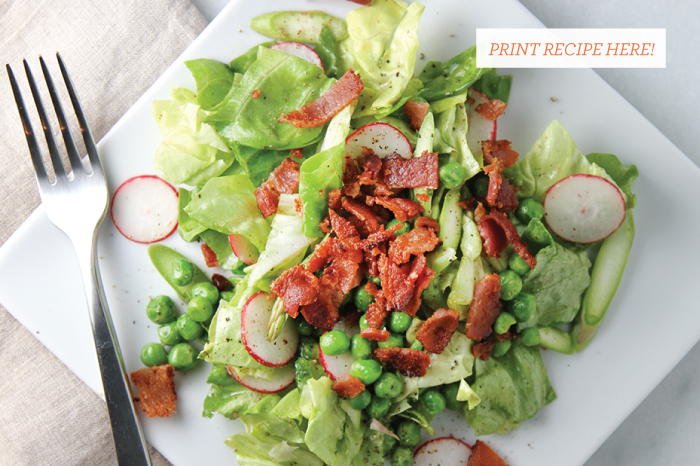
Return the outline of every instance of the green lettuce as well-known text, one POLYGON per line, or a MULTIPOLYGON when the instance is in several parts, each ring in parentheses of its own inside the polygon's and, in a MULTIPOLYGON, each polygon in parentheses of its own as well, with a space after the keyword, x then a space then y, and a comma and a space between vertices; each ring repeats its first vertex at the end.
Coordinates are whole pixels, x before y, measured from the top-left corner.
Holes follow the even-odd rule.
POLYGON ((289 151, 285 151, 257 149, 240 145, 234 143, 232 148, 238 162, 255 187, 259 187, 264 180, 268 179, 272 171, 284 161, 289 155, 289 151))
POLYGON ((227 235, 211 229, 207 229, 199 234, 199 236, 212 250, 215 254, 220 267, 227 270, 234 270, 245 263, 241 262, 233 252, 227 235))
POLYGON ((212 384, 203 404, 203 416, 211 418, 215 413, 223 416, 229 419, 236 419, 245 414, 268 395, 255 392, 234 381, 232 383, 223 385, 212 384))
POLYGON ((244 74, 253 62, 257 60, 258 52, 258 47, 264 47, 268 48, 277 42, 271 41, 254 46, 245 53, 239 56, 230 62, 229 66, 235 73, 244 74))
POLYGON ((615 155, 604 153, 592 153, 585 156, 589 161, 596 164, 604 169, 609 176, 613 179, 624 194, 626 198, 626 207, 629 209, 636 207, 636 195, 632 193, 631 188, 632 183, 639 175, 638 169, 635 165, 625 166, 620 161, 615 155))
POLYGON ((348 37, 346 21, 321 11, 280 11, 261 15, 252 19, 250 25, 253 30, 268 37, 281 41, 292 41, 308 43, 316 43, 322 33, 322 29, 325 25, 330 31, 334 40, 340 41, 348 37))
POLYGON ((436 127, 436 139, 435 144, 436 148, 440 153, 449 154, 448 163, 456 162, 461 164, 466 172, 466 179, 470 179, 475 175, 480 172, 483 166, 483 157, 481 153, 473 154, 469 148, 466 137, 468 130, 468 122, 466 106, 464 103, 459 103, 451 108, 441 113, 437 114, 435 123, 436 127))
POLYGON ((234 82, 234 72, 228 65, 211 59, 201 58, 185 61, 185 64, 192 74, 197 86, 197 103, 205 110, 211 110, 225 98, 232 87, 234 82))
POLYGON ((487 69, 476 68, 476 46, 466 50, 449 60, 443 63, 434 61, 428 62, 418 77, 424 85, 420 92, 420 96, 430 102, 457 95, 467 91, 469 87, 479 79, 487 69))
POLYGON ((482 75, 480 79, 475 82, 471 87, 483 93, 490 99, 495 99, 507 103, 509 99, 512 82, 512 75, 497 75, 495 69, 490 69, 482 75))
POLYGON ((327 199, 328 194, 331 190, 338 189, 342 186, 342 178, 345 147, 344 142, 320 152, 306 160, 300 167, 300 179, 299 194, 303 208, 303 226, 305 235, 314 238, 324 235, 319 226, 324 217, 328 214, 327 199))
POLYGON ((185 242, 190 242, 197 238, 199 234, 208 229, 206 226, 195 220, 190 217, 185 210, 191 199, 192 192, 184 188, 180 187, 178 190, 178 205, 179 209, 178 218, 178 233, 185 242))

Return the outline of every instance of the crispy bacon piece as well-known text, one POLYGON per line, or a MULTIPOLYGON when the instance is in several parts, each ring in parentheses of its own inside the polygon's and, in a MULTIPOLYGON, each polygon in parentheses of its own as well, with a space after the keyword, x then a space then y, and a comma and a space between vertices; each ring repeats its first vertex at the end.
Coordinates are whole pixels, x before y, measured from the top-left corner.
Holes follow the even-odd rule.
POLYGON ((386 229, 381 225, 380 230, 367 236, 366 240, 362 240, 362 248, 365 250, 371 250, 395 238, 394 233, 398 230, 403 226, 397 223, 386 229))
POLYGON ((414 229, 400 236, 392 242, 389 251, 389 257, 397 264, 403 264, 409 261, 412 254, 417 255, 432 251, 441 242, 432 229, 420 228, 414 228, 414 229))
POLYGON ((377 359, 391 369, 395 369, 403 375, 407 377, 421 377, 425 375, 430 364, 430 356, 425 352, 408 348, 387 347, 389 348, 379 348, 375 350, 374 354, 377 359))
POLYGON ((502 174, 502 167, 498 161, 484 167, 484 171, 489 177, 489 183, 486 201, 491 206, 503 210, 511 211, 516 209, 519 203, 516 197, 514 188, 502 174))
POLYGON ((387 306, 383 291, 378 289, 376 285, 373 282, 369 281, 365 284, 364 288, 368 293, 375 298, 375 301, 370 304, 365 315, 367 324, 370 328, 380 329, 391 310, 387 306))
POLYGON ((471 303, 466 324, 466 336, 471 339, 477 341, 483 340, 491 334, 491 328, 494 322, 499 315, 501 306, 500 299, 500 290, 501 292, 500 277, 496 274, 487 274, 476 285, 474 291, 474 297, 471 303))
POLYGON ((413 296, 402 312, 414 317, 420 306, 421 302, 421 295, 424 290, 427 289, 431 281, 435 274, 433 270, 426 266, 422 270, 415 282, 414 287, 413 296))
POLYGON ((265 218, 269 217, 277 211, 277 207, 279 203, 279 193, 274 190, 267 184, 264 183, 255 190, 255 194, 257 205, 263 216, 265 218))
POLYGON ((323 275, 320 281, 322 287, 330 288, 337 291, 339 295, 335 300, 337 307, 341 304, 344 299, 346 294, 352 289, 358 286, 362 280, 362 274, 359 268, 359 264, 351 260, 344 258, 336 258, 324 271, 323 275))
POLYGON ((139 393, 133 399, 139 406, 150 418, 155 417, 170 417, 172 412, 176 411, 176 404, 177 396, 175 392, 173 379, 174 371, 173 365, 167 364, 164 365, 141 369, 130 374, 131 380, 134 385, 140 389, 139 393))
POLYGON ((514 327, 510 327, 507 332, 503 334, 496 334, 495 336, 498 341, 501 342, 508 340, 513 340, 517 338, 517 333, 514 327))
POLYGON ((334 302, 334 295, 333 291, 325 287, 321 287, 313 302, 301 308, 301 312, 308 323, 317 328, 328 330, 332 330, 335 324, 338 320, 340 316, 338 311, 337 306, 334 302))
POLYGON ((472 352, 473 356, 482 360, 485 361, 489 359, 491 355, 491 352, 495 344, 496 340, 494 339, 489 339, 476 344, 472 348, 472 352))
POLYGON ((459 324, 459 312, 455 310, 442 308, 438 310, 423 323, 416 334, 416 339, 422 343, 425 349, 433 353, 440 354, 450 341, 459 324))
POLYGON ((508 240, 503 230, 495 220, 489 215, 485 215, 477 221, 477 228, 483 241, 483 249, 485 254, 489 257, 499 257, 501 252, 504 250, 508 243, 508 240))
POLYGON ((365 385, 357 378, 349 374, 345 374, 334 381, 331 388, 341 397, 349 398, 353 398, 360 394, 365 389, 365 385))
POLYGON ((364 87, 360 76, 350 69, 337 81, 331 85, 323 95, 305 105, 300 109, 281 115, 280 121, 289 123, 298 128, 312 128, 320 126, 326 123, 353 101, 358 98, 364 87))
POLYGON ((384 295, 390 307, 396 310, 404 310, 413 297, 414 285, 408 279, 410 270, 406 272, 396 265, 390 258, 385 255, 381 255, 378 264, 380 278, 384 295))
POLYGON ((303 158, 304 154, 304 150, 301 148, 290 149, 290 155, 292 158, 299 159, 303 158))
POLYGON ((352 198, 357 197, 360 193, 360 171, 355 161, 350 156, 346 155, 344 160, 343 177, 343 183, 342 194, 352 198))
POLYGON ((371 233, 378 231, 380 227, 377 217, 370 207, 366 205, 346 197, 342 203, 342 207, 347 211, 353 215, 364 224, 366 229, 371 233))
POLYGON ((303 218, 303 205, 301 199, 298 197, 294 197, 295 210, 299 218, 303 218))
POLYGON ((307 264, 307 270, 312 273, 316 272, 338 258, 348 259, 358 264, 362 262, 364 257, 361 248, 361 241, 358 236, 347 238, 337 238, 329 237, 316 246, 312 255, 307 264))
POLYGON ((201 246, 201 248, 204 258, 207 267, 218 267, 219 265, 217 257, 214 252, 207 244, 203 243, 201 246))
POLYGON ((472 453, 468 460, 467 466, 509 466, 506 462, 485 443, 480 440, 476 440, 476 441, 472 448, 472 453))
POLYGON ((426 203, 429 201, 430 201, 430 196, 426 195, 428 194, 421 193, 419 193, 415 195, 417 199, 421 202, 426 203))
POLYGON ((330 220, 333 230, 338 238, 343 239, 354 237, 359 235, 356 229, 350 222, 343 218, 339 215, 333 210, 329 210, 329 214, 330 220))
POLYGON ((440 226, 438 221, 431 217, 427 217, 423 216, 416 219, 415 224, 415 228, 424 228, 432 230, 436 232, 440 230, 440 226))
POLYGON ((415 217, 424 211, 423 206, 413 200, 401 198, 394 198, 383 196, 377 196, 374 200, 376 203, 390 210, 395 216, 398 221, 405 222, 415 217))
POLYGON ((409 118, 410 125, 414 131, 418 131, 422 125, 423 121, 427 114, 430 108, 430 104, 426 102, 422 102, 418 101, 408 100, 403 106, 404 111, 405 111, 409 118))
POLYGON ((482 143, 482 148, 484 159, 487 164, 491 164, 498 160, 504 168, 510 168, 517 160, 519 153, 510 148, 511 142, 507 140, 499 140, 495 141, 491 140, 484 140, 482 143))
POLYGON ((507 239, 513 247, 516 253, 529 265, 532 270, 538 264, 535 257, 521 238, 512 222, 502 213, 497 211, 493 211, 487 216, 492 219, 501 227, 507 239))
POLYGON ((361 337, 371 340, 382 342, 388 341, 389 336, 390 334, 388 330, 382 329, 374 329, 376 328, 368 328, 362 329, 360 333, 361 337))
POLYGON ((253 99, 257 99, 261 94, 261 91, 258 89, 256 89, 251 92, 251 96, 253 99))
POLYGON ((279 201, 280 193, 293 194, 298 188, 300 180, 299 163, 287 157, 270 175, 269 179, 262 183, 260 187, 256 188, 255 193, 257 204, 265 219, 276 212, 279 201))
POLYGON ((327 206, 328 204, 329 209, 338 210, 342 208, 341 195, 341 189, 333 189, 328 194, 327 206))
POLYGON ((308 271, 301 265, 298 265, 283 272, 272 284, 272 292, 283 300, 285 310, 291 317, 297 318, 300 306, 311 304, 320 290, 318 277, 308 271))
POLYGON ((494 121, 503 114, 506 108, 506 103, 496 99, 493 99, 488 102, 483 103, 477 106, 475 110, 478 113, 484 118, 488 120, 494 121))
POLYGON ((361 185, 374 185, 378 182, 382 167, 382 160, 375 154, 372 152, 363 157, 361 162, 362 172, 359 176, 358 180, 361 185))
POLYGON ((397 154, 389 154, 383 160, 381 175, 382 179, 387 187, 391 189, 396 188, 426 188, 437 189, 439 184, 438 159, 438 153, 430 153, 426 151, 422 156, 409 159, 405 159, 397 154))

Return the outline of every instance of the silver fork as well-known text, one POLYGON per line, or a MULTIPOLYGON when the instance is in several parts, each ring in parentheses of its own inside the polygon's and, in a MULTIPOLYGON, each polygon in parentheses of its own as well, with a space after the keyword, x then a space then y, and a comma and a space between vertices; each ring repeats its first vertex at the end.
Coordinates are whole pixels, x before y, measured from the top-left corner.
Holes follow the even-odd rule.
POLYGON ((55 182, 50 182, 18 85, 10 66, 6 65, 8 74, 24 129, 39 188, 40 196, 49 219, 68 236, 72 243, 78 259, 92 325, 94 338, 119 465, 139 466, 151 464, 145 440, 136 415, 126 371, 113 324, 106 301, 96 258, 96 237, 106 213, 109 198, 107 185, 93 138, 73 86, 61 57, 57 54, 58 63, 76 115, 88 155, 81 159, 72 137, 54 84, 44 60, 40 57, 41 66, 62 133, 71 168, 66 172, 34 79, 25 59, 24 67, 45 136, 55 176, 55 182), (83 165, 90 167, 88 172, 83 165))

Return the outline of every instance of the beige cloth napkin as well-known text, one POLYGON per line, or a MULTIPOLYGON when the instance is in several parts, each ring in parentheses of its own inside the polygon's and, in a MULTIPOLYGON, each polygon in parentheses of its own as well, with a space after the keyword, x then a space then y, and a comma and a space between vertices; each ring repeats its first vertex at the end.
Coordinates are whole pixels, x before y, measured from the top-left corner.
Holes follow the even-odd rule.
MULTIPOLYGON (((27 89, 21 59, 28 58, 36 77, 40 70, 37 57, 41 55, 55 66, 55 52, 60 52, 67 65, 79 94, 95 139, 99 140, 136 100, 191 42, 207 24, 189 0, 116 0, 96 2, 85 0, 0 0, 0 64, 9 63, 23 86, 28 107, 34 107, 27 89)), ((103 402, 44 347, 4 309, 0 307, 0 465, 114 465, 116 461, 106 408, 103 402)), ((4 242, 40 203, 23 132, 5 70, 0 73, 0 245, 4 242)), ((155 452, 153 458, 155 466, 170 464, 155 452)))

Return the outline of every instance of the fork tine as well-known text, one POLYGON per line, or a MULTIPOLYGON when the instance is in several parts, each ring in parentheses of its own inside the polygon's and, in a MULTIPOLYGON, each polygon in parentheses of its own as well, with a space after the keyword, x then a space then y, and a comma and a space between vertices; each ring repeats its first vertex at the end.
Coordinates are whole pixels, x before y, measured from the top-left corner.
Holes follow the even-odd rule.
POLYGON ((42 69, 56 114, 63 137, 71 166, 74 171, 83 172, 83 166, 64 114, 59 96, 43 57, 39 57, 42 69))
POLYGON ((23 126, 36 176, 40 189, 44 189, 48 183, 48 178, 41 155, 37 140, 34 133, 29 116, 26 109, 21 93, 13 72, 9 64, 6 67, 12 89, 23 126))
POLYGON ((61 178, 65 177, 65 172, 55 140, 52 133, 51 127, 45 112, 39 92, 27 61, 24 59, 24 66, 27 77, 43 129, 53 166, 57 183, 61 178))

